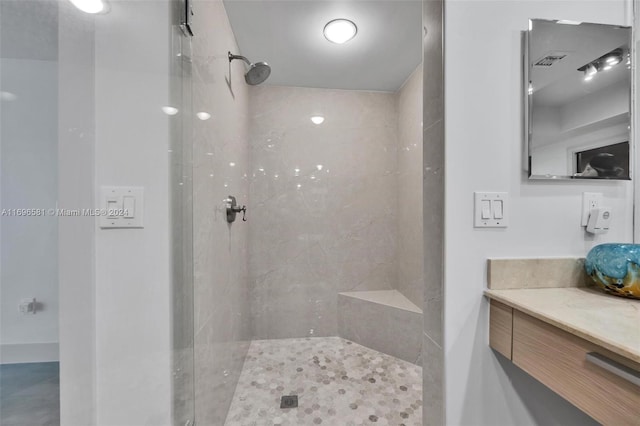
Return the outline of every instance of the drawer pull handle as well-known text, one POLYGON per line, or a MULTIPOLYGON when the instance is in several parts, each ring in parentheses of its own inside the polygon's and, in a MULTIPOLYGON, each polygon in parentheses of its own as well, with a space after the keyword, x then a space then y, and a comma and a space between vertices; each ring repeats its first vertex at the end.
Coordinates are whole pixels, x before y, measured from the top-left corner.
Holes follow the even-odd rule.
POLYGON ((590 352, 586 354, 586 361, 598 366, 621 378, 638 386, 640 386, 640 372, 639 372, 595 352, 590 352))

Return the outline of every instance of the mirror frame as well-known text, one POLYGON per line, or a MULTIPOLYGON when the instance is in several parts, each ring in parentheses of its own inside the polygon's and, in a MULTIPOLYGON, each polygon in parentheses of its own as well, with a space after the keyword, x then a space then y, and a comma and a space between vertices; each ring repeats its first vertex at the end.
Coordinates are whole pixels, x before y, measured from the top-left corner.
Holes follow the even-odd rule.
POLYGON ((634 79, 636 67, 635 62, 636 58, 635 35, 634 27, 629 25, 618 25, 587 22, 581 23, 597 25, 609 25, 624 28, 628 28, 631 32, 630 38, 631 66, 629 109, 629 127, 629 178, 586 178, 569 175, 532 175, 530 146, 532 135, 531 123, 532 113, 532 98, 529 94, 530 77, 529 73, 530 47, 530 33, 533 28, 533 21, 557 22, 557 19, 545 19, 529 18, 528 23, 528 30, 521 32, 521 64, 522 68, 521 83, 521 89, 523 112, 522 116, 523 132, 523 169, 527 174, 528 180, 551 181, 605 182, 611 182, 630 181, 634 179, 635 152, 635 86, 634 79))

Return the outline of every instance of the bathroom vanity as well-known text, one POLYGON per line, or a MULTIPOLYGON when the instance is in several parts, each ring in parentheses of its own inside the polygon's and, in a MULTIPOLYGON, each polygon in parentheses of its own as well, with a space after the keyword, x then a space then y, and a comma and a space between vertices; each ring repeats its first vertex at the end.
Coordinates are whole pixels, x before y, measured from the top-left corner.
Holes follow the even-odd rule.
MULTIPOLYGON (((572 270, 563 274, 577 278, 563 286, 556 280, 537 277, 534 269, 529 270, 520 286, 516 275, 510 287, 503 278, 510 274, 500 274, 502 278, 492 280, 490 271, 489 288, 484 294, 490 299, 490 320, 489 343, 493 349, 599 422, 605 425, 640 425, 640 301, 608 295, 596 289, 587 287, 579 270, 580 260, 573 259, 567 263, 572 270), (546 288, 533 288, 535 281, 546 288)), ((539 274, 548 274, 549 270, 535 268, 539 274)))

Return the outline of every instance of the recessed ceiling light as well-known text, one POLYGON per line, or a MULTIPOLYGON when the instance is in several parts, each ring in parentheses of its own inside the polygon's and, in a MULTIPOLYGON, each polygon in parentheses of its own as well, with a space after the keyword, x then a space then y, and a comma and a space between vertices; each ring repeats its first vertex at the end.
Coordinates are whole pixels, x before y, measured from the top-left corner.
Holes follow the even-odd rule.
POLYGON ((211 118, 211 116, 209 113, 205 112, 198 112, 196 115, 200 120, 205 121, 211 118))
POLYGON ((314 124, 318 125, 323 123, 325 119, 323 116, 312 116, 310 119, 314 124))
POLYGON ((327 23, 324 28, 324 35, 327 40, 337 44, 342 44, 354 38, 357 32, 357 27, 352 21, 345 19, 336 19, 327 23))
POLYGON ((93 14, 99 13, 105 11, 105 3, 101 0, 70 0, 71 3, 80 10, 86 13, 93 14))

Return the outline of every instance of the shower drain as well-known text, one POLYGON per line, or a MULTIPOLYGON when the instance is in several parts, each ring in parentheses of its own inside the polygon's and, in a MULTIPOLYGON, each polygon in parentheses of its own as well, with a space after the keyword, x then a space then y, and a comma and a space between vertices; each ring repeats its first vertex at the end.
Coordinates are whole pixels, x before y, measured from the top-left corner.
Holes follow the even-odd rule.
POLYGON ((298 407, 298 396, 296 395, 286 395, 281 397, 281 403, 280 407, 281 409, 294 408, 298 407))

